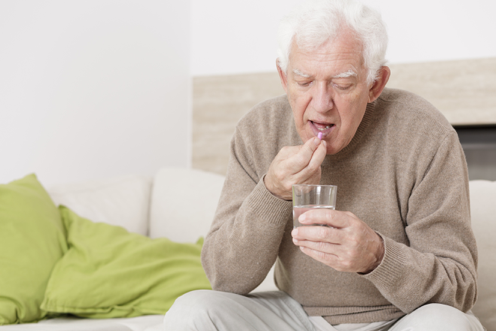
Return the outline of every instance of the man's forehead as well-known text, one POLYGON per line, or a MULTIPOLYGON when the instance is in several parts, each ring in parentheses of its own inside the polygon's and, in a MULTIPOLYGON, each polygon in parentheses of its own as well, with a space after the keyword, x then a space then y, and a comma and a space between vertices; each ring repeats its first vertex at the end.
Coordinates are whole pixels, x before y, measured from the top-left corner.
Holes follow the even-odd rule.
MULTIPOLYGON (((336 74, 331 77, 332 78, 340 78, 357 77, 358 75, 356 71, 352 69, 348 69, 347 71, 344 71, 336 74)), ((312 77, 312 74, 308 73, 296 68, 293 68, 292 70, 294 74, 306 78, 312 77)))
POLYGON ((363 62, 363 49, 361 41, 349 35, 350 31, 344 31, 333 38, 328 40, 316 47, 304 45, 300 45, 296 40, 293 40, 289 57, 289 67, 294 74, 306 78, 316 76, 325 72, 326 78, 341 78, 358 77, 362 74, 363 62))

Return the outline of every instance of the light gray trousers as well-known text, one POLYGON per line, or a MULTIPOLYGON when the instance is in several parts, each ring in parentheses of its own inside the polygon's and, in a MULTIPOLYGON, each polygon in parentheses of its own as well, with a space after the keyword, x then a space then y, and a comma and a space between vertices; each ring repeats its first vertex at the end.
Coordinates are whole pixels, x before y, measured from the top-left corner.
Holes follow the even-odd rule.
POLYGON ((477 331, 483 331, 484 329, 476 317, 470 313, 466 314, 449 306, 438 304, 429 304, 421 307, 410 314, 396 320, 372 323, 358 324, 341 324, 332 326, 321 317, 315 316, 309 317, 298 302, 282 291, 256 293, 246 296, 223 292, 204 290, 188 292, 177 299, 164 318, 165 330, 170 331, 242 331, 246 330, 267 331, 363 331, 477 331))

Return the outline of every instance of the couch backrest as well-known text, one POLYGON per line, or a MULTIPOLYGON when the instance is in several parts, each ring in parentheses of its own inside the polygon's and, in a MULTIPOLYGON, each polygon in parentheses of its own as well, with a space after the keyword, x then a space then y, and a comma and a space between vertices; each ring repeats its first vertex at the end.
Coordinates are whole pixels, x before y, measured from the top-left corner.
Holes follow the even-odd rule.
MULTIPOLYGON (((149 234, 152 238, 165 237, 178 242, 194 242, 201 236, 205 236, 210 228, 224 181, 223 176, 198 170, 186 169, 164 168, 159 171, 153 180, 142 176, 126 176, 97 181, 53 187, 47 190, 56 204, 64 204, 80 215, 96 222, 104 222, 125 227, 129 231, 142 234, 149 234)), ((473 311, 489 331, 496 331, 496 241, 494 237, 496 233, 496 182, 484 181, 470 181, 470 187, 472 226, 477 240, 479 255, 478 277, 479 283, 479 297, 473 311)), ((272 273, 267 278, 260 290, 273 290, 272 273)))
POLYGON ((130 175, 95 181, 89 181, 80 183, 61 185, 52 187, 47 190, 54 201, 56 205, 62 204, 70 208, 79 215, 95 222, 104 222, 109 224, 122 226, 131 232, 147 235, 149 227, 149 210, 152 178, 144 176, 136 176, 130 175))
POLYGON ((488 331, 496 331, 496 225, 496 182, 478 180, 470 182, 471 215, 472 223, 472 227, 477 241, 479 261, 478 266, 478 300, 473 310, 474 314, 479 318, 488 331))
POLYGON ((210 228, 224 182, 223 176, 199 170, 174 168, 164 168, 159 171, 155 177, 152 192, 150 216, 150 230, 149 234, 151 238, 166 237, 177 242, 194 242, 201 236, 205 236, 210 228))

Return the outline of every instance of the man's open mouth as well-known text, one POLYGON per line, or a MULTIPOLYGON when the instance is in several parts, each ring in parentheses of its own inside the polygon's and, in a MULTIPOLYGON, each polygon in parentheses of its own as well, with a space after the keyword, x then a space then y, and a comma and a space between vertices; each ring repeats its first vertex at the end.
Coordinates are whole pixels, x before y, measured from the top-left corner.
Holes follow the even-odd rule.
POLYGON ((321 134, 322 132, 322 137, 324 137, 328 135, 332 130, 335 126, 335 125, 331 123, 319 122, 310 121, 310 126, 315 136, 318 136, 320 132, 321 134))

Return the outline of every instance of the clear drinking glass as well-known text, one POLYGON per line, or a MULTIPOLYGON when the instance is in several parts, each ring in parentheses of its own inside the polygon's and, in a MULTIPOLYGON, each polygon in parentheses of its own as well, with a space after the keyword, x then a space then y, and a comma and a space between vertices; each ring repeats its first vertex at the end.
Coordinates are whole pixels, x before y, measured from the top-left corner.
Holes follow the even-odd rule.
POLYGON ((292 186, 293 204, 293 221, 294 227, 302 226, 303 224, 299 223, 298 219, 300 215, 309 210, 314 209, 330 209, 334 210, 335 208, 337 192, 337 186, 333 185, 319 185, 300 184, 292 186))

